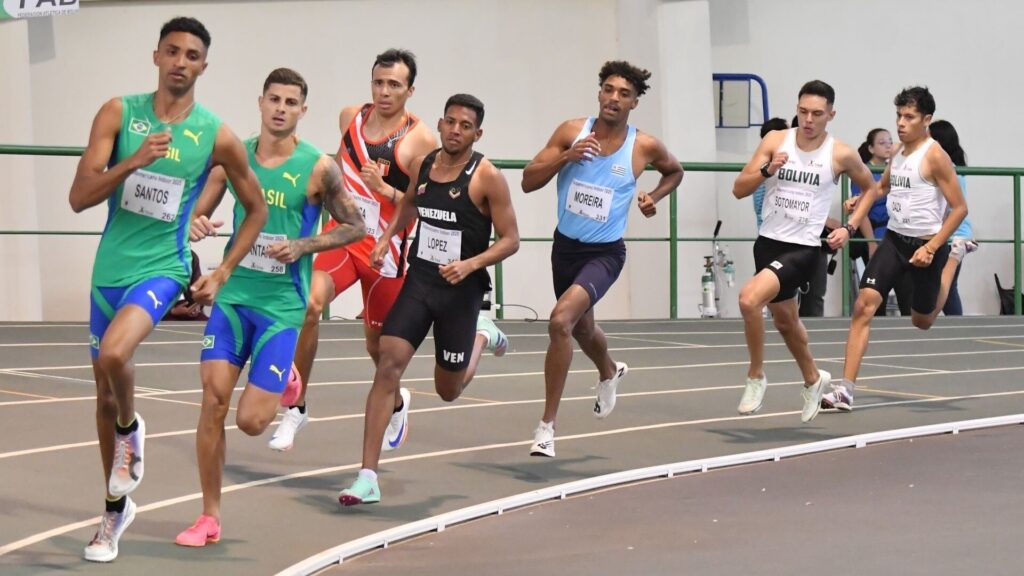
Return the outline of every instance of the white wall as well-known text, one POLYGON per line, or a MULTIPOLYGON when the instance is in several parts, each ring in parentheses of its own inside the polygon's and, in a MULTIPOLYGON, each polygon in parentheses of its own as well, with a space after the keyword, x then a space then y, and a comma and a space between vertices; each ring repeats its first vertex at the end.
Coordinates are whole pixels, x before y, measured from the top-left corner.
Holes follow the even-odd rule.
MULTIPOLYGON (((282 64, 300 70, 311 83, 310 111, 300 127, 303 135, 329 152, 336 148, 338 108, 368 99, 369 67, 376 53, 395 45, 417 52, 421 70, 410 109, 432 124, 447 96, 459 90, 479 95, 489 108, 479 149, 493 158, 528 159, 537 152, 560 121, 596 112, 597 70, 606 59, 626 58, 653 71, 652 91, 643 98, 631 121, 659 138, 683 161, 745 161, 756 144, 756 130, 713 130, 710 72, 755 72, 767 78, 773 115, 792 116, 798 86, 817 76, 836 86, 838 114, 831 131, 855 146, 872 126, 893 126, 892 96, 905 84, 926 83, 936 92, 939 117, 951 119, 959 128, 972 165, 1020 165, 1020 117, 1010 105, 1024 89, 1024 79, 1011 68, 1022 47, 1015 25, 1024 17, 1021 3, 920 0, 517 0, 300 0, 285 2, 89 2, 75 15, 37 21, 0 23, 0 45, 7 88, 0 92, 0 142, 84 146, 93 114, 108 97, 154 89, 157 75, 150 58, 160 24, 174 15, 189 14, 202 18, 213 34, 209 71, 199 81, 197 97, 244 137, 258 130, 256 99, 267 71, 282 64), (909 51, 899 52, 900 34, 912 34, 909 51)), ((95 238, 49 236, 34 240, 0 237, 0 254, 19 263, 0 282, 0 319, 84 319, 95 238)), ((7 182, 3 227, 100 230, 106 215, 101 207, 74 216, 65 200, 76 162, 75 158, 0 159, 7 182)), ((631 243, 624 276, 597 310, 599 317, 665 317, 668 313, 668 250, 665 244, 631 243)), ((707 236, 720 216, 725 236, 750 236, 755 230, 749 201, 736 201, 729 193, 733 176, 687 173, 680 194, 680 235, 707 236)), ((547 243, 528 243, 506 264, 506 302, 530 305, 544 318, 552 305, 547 243)), ((997 312, 991 271, 1012 282, 1011 248, 988 244, 967 260, 960 286, 968 313, 997 312)), ((997 178, 969 178, 970 211, 979 238, 1011 237, 1009 182, 997 178)), ((554 227, 554 186, 527 196, 518 191, 519 173, 507 170, 523 237, 549 237, 554 227)), ((704 244, 680 246, 680 315, 695 316, 704 244)), ((651 221, 632 214, 628 236, 668 236, 667 202, 651 221)), ((752 271, 749 243, 732 245, 741 280, 752 271)), ((334 312, 352 318, 360 308, 356 292, 342 297, 334 312)), ((198 247, 205 265, 216 263, 223 243, 216 240, 198 247)), ((838 286, 832 285, 827 312, 838 313, 838 286)), ((649 190, 657 177, 647 174, 639 186, 649 190)), ((525 310, 509 308, 508 317, 528 316, 525 310)))
MULTIPOLYGON (((1024 122, 1016 107, 1024 85, 1017 61, 1024 48, 1018 25, 1024 18, 1024 3, 999 1, 907 0, 808 1, 804 0, 716 0, 711 3, 712 52, 715 72, 747 72, 761 75, 768 83, 771 115, 790 119, 795 113, 796 95, 803 82, 817 78, 827 81, 837 90, 836 119, 829 125, 833 135, 856 147, 871 128, 884 127, 895 133, 894 97, 905 85, 928 85, 937 101, 936 119, 943 118, 955 123, 971 166, 1019 166, 1024 164, 1021 142, 1024 122)), ((1012 250, 1008 245, 983 244, 980 251, 966 258, 959 283, 966 314, 998 314, 998 306, 992 275, 995 271, 1009 286, 1013 270, 1012 250)), ((1012 183, 1008 178, 967 177, 969 213, 977 238, 1012 238, 1012 183)), ((746 131, 718 130, 719 160, 746 162, 758 139, 754 128, 746 131)), ((719 208, 731 234, 753 235, 754 219, 749 200, 737 201, 724 192, 719 197, 719 208)), ((830 282, 828 311, 839 311, 839 285, 830 282)), ((741 264, 750 267, 749 244, 738 251, 748 258, 741 264)), ((832 212, 838 216, 838 201, 832 212)))
MULTIPOLYGON (((39 293, 38 243, 33 236, 0 236, 0 259, 4 271, 0 278, 0 320, 36 320, 40 319, 42 302, 39 293)), ((33 175, 33 162, 30 156, 0 156, 0 174, 4 175, 0 190, 3 208, 0 212, 0 229, 17 230, 37 229, 35 186, 33 175)), ((1 102, 5 111, 0 117, 0 142, 27 143, 32 141, 31 111, 34 107, 28 82, 5 82, 1 102)), ((0 77, 7 79, 26 79, 29 75, 29 62, 28 23, 21 21, 0 22, 0 77)))
MULTIPOLYGON (((177 14, 195 15, 207 25, 213 36, 208 69, 197 85, 198 99, 221 116, 243 138, 258 129, 256 102, 265 74, 275 66, 290 66, 302 72, 310 83, 309 112, 300 127, 302 135, 330 152, 338 144, 337 113, 341 106, 367 100, 370 66, 376 53, 394 45, 412 49, 421 64, 410 109, 433 124, 449 94, 461 91, 478 95, 488 107, 480 149, 493 158, 526 159, 535 155, 561 120, 596 113, 597 71, 605 60, 629 56, 655 73, 652 93, 644 98, 633 120, 643 129, 663 137, 662 111, 672 99, 660 100, 671 76, 684 94, 695 85, 703 93, 710 70, 710 53, 706 40, 700 50, 699 66, 679 71, 672 60, 660 60, 659 10, 680 21, 670 3, 603 0, 432 0, 236 2, 107 2, 84 5, 80 14, 48 20, 52 31, 34 36, 33 53, 42 55, 22 77, 30 87, 35 113, 31 116, 33 132, 10 140, 34 144, 85 145, 93 113, 111 96, 153 90, 157 80, 151 57, 160 24, 177 14)), ((88 313, 86 289, 97 239, 43 237, 38 243, 48 258, 38 266, 47 282, 43 283, 44 319, 84 319, 88 313)), ((631 247, 631 267, 598 311, 602 318, 668 315, 667 248, 638 243, 631 247), (644 258, 660 262, 653 276, 644 258)), ((35 160, 37 205, 47 229, 100 230, 106 217, 103 206, 75 216, 67 206, 66 196, 76 159, 42 158, 35 160)), ((506 302, 530 305, 544 318, 552 305, 547 243, 527 243, 506 266, 506 302)), ((555 225, 554 186, 526 196, 519 191, 519 171, 507 171, 524 237, 550 237, 555 225)), ((667 215, 652 220, 636 218, 627 234, 637 236, 667 236, 667 215)), ((341 298, 332 312, 351 318, 361 309, 356 291, 341 298)), ((196 248, 207 267, 217 261, 224 242, 212 241, 196 248)), ((696 107, 699 122, 673 111, 683 125, 704 125, 708 113, 696 107)), ((698 28, 707 31, 707 0, 681 3, 702 6, 698 28)), ((24 44, 24 40, 0 29, 5 41, 24 44)), ((528 316, 525 310, 509 308, 508 317, 528 316)))

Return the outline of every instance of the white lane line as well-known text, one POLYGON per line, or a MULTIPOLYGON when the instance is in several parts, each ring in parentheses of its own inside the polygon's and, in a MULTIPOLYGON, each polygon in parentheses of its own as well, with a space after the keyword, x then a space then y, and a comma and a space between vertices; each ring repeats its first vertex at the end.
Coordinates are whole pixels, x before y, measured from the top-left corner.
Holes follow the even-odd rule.
MULTIPOLYGON (((43 347, 81 347, 88 348, 89 344, 87 340, 75 342, 50 342, 28 343, 8 343, 0 344, 0 348, 20 348, 43 347)), ((143 341, 139 345, 140 347, 155 346, 178 345, 187 345, 199 347, 202 342, 203 333, 193 334, 197 338, 190 340, 143 341)), ((364 342, 366 338, 322 338, 318 342, 364 342)), ((180 334, 188 334, 190 333, 178 332, 180 334)))
POLYGON ((181 334, 185 335, 194 336, 201 338, 204 332, 205 324, 199 327, 199 330, 195 332, 183 330, 175 330, 161 326, 159 326, 153 329, 154 332, 160 332, 181 334))
POLYGON ((27 397, 37 399, 50 400, 54 400, 54 397, 28 393, 8 390, 4 389, 0 389, 0 395, 6 394, 11 395, 27 397))
MULTIPOLYGON (((86 379, 45 374, 40 374, 32 372, 27 372, 14 369, 0 369, 0 374, 6 374, 37 379, 48 379, 73 382, 77 384, 84 384, 94 388, 96 382, 91 379, 86 379)), ((136 392, 147 393, 167 393, 171 392, 170 390, 141 386, 135 386, 136 392)))
POLYGON ((34 328, 77 327, 88 328, 88 323, 62 323, 56 324, 38 323, 36 324, 0 324, 0 330, 7 328, 34 328))
POLYGON ((703 345, 680 342, 675 342, 659 340, 630 337, 610 335, 605 334, 607 337, 616 339, 632 341, 672 345, 685 348, 700 348, 704 347, 703 345))
POLYGON ((79 378, 60 376, 47 374, 41 374, 14 369, 0 369, 0 373, 13 375, 37 379, 50 379, 64 381, 69 381, 77 383, 83 383, 91 385, 96 383, 92 380, 79 378))
MULTIPOLYGON (((740 317, 733 318, 715 318, 711 319, 695 318, 659 319, 655 318, 641 319, 599 319, 598 323, 615 325, 648 324, 696 324, 733 323, 741 321, 740 317)), ((5 328, 73 327, 89 327, 87 322, 72 322, 40 322, 0 323, 0 329, 5 328)), ((992 321, 1000 317, 973 316, 963 316, 955 318, 944 318, 944 323, 969 327, 974 320, 992 321)), ((343 327, 363 324, 362 320, 348 320, 332 319, 321 321, 320 326, 325 327, 343 327)), ((822 318, 803 319, 807 322, 814 323, 842 322, 849 323, 849 319, 841 317, 820 317, 822 318)), ((169 324, 175 326, 182 326, 192 324, 191 322, 168 322, 157 327, 165 327, 169 324)), ((498 321, 507 323, 516 322, 523 323, 526 319, 512 318, 498 321)), ((895 322, 901 321, 889 318, 895 322)))
MULTIPOLYGON (((943 375, 968 374, 998 372, 1024 371, 1024 366, 1015 366, 935 372, 933 371, 912 373, 877 375, 859 378, 857 382, 943 375)), ((504 407, 544 403, 544 398, 506 401, 495 401, 485 404, 452 404, 409 411, 416 414, 495 407, 504 407)), ((683 388, 624 393, 617 394, 619 398, 659 396, 678 394, 686 394, 741 389, 743 384, 728 385, 693 388, 683 388)), ((0 453, 0 459, 31 455, 96 445, 98 441, 89 441, 0 453)), ((327 422, 363 418, 364 414, 360 412, 331 416, 310 418, 310 422, 327 422)), ((147 435, 147 439, 195 434, 195 429, 180 430, 147 435)), ((593 401, 594 396, 589 394, 585 396, 564 397, 561 402, 593 401)), ((768 387, 794 386, 804 384, 800 381, 768 383, 768 387)), ((638 367, 630 371, 643 371, 679 368, 679 365, 665 367, 638 367)), ((414 381, 432 382, 432 378, 421 378, 414 381)), ((238 426, 226 426, 224 430, 235 430, 238 426)), ((491 377, 504 377, 510 375, 491 375, 491 377)), ((279 424, 279 419, 270 425, 279 424)))
MULTIPOLYGON (((635 367, 630 370, 653 370, 667 368, 675 369, 744 366, 748 365, 748 361, 727 361, 729 362, 699 363, 668 366, 635 367)), ((1024 349, 1000 349, 992 350, 915 354, 915 358, 961 356, 965 355, 1008 354, 1024 353, 1024 349)), ((33 400, 0 402, 0 407, 52 403, 91 401, 95 400, 95 396, 81 396, 44 400, 33 400)), ((347 381, 329 381, 308 383, 308 387, 363 386, 370 386, 373 380, 349 380, 347 381)), ((482 380, 498 378, 510 378, 542 376, 542 371, 493 374, 477 374, 473 380, 482 380)), ((151 398, 157 395, 186 395, 202 393, 202 389, 185 389, 138 395, 137 398, 151 398)), ((906 359, 906 354, 894 354, 890 355, 875 355, 865 356, 864 360, 876 360, 894 358, 906 359)), ((403 382, 434 382, 432 377, 403 378, 403 382)), ((830 358, 815 358, 819 362, 829 362, 840 363, 844 361, 843 357, 832 357, 830 358)), ((569 374, 596 374, 596 369, 569 370, 569 374)), ((792 359, 765 360, 764 364, 791 364, 792 359)), ((640 350, 659 350, 663 348, 643 348, 640 350)), ((243 390, 244 386, 233 388, 237 392, 243 390)), ((82 380, 91 384, 92 380, 82 380)), ((0 369, 0 374, 6 371, 0 369)))
MULTIPOLYGON (((721 335, 743 335, 744 331, 728 330, 711 331, 710 330, 696 331, 622 332, 606 332, 606 336, 613 337, 650 336, 698 336, 721 335)), ((156 328, 155 331, 169 332, 196 336, 196 340, 154 341, 144 341, 139 346, 192 345, 199 343, 203 334, 156 328)), ((87 346, 88 342, 84 340, 75 342, 6 343, 0 344, 0 348, 43 347, 64 347, 87 346)), ((984 324, 980 325, 951 325, 933 326, 930 331, 970 329, 1024 328, 1024 325, 1006 324, 984 324)), ((912 326, 873 326, 871 332, 920 330, 912 326)), ((507 333, 508 338, 512 340, 519 338, 548 338, 548 332, 514 334, 507 333)), ((839 327, 835 328, 807 328, 808 333, 820 333, 849 332, 849 327, 839 327)), ((321 338, 319 342, 364 342, 365 337, 321 338)), ((1022 336, 1006 336, 999 335, 972 338, 1019 338, 1022 336)), ((434 336, 428 335, 425 340, 432 340, 434 336)), ((915 339, 911 341, 919 341, 923 339, 915 339)))
MULTIPOLYGON (((917 367, 912 367, 888 364, 874 363, 862 362, 860 366, 866 366, 886 368, 891 368, 910 371, 929 371, 937 373, 945 372, 940 369, 933 369, 917 367)), ((846 361, 844 360, 827 360, 828 362, 843 363, 846 361)))
MULTIPOLYGON (((671 345, 652 347, 631 347, 609 348, 609 352, 639 351, 682 350, 692 349, 697 350, 746 348, 746 344, 716 344, 702 345, 698 348, 693 348, 693 345, 671 345)), ((920 343, 976 341, 980 338, 990 338, 986 336, 972 337, 920 338, 877 340, 871 342, 871 346, 900 343, 920 343)), ((49 370, 53 371, 91 369, 91 365, 73 365, 22 367, 0 369, 0 372, 21 371, 38 371, 49 370)), ((200 361, 136 363, 135 368, 183 366, 198 366, 200 361)), ((358 356, 332 357, 317 358, 315 362, 356 361, 370 361, 369 357, 365 355, 358 356)), ((509 352, 504 356, 533 356, 546 354, 546 350, 509 352)), ((846 340, 841 341, 810 342, 810 346, 846 346, 846 340)), ((434 359, 434 354, 414 354, 413 359, 434 359)), ((765 347, 785 347, 785 342, 766 342, 765 347)), ((1004 339, 1024 339, 1024 335, 994 336, 1004 339)), ((915 358, 926 354, 914 354, 915 358)), ((896 356, 905 358, 907 354, 896 356)))
MULTIPOLYGON (((771 413, 677 421, 557 437, 562 442, 661 429, 723 423, 741 420, 763 419, 797 415, 799 410, 771 413)), ((445 450, 381 459, 380 465, 421 460, 529 445, 533 440, 526 440, 492 444, 445 450)), ((355 463, 311 470, 261 479, 223 487, 222 495, 246 489, 298 479, 357 469, 362 465, 355 463)), ((98 516, 38 533, 0 547, 0 558, 9 553, 70 532, 97 524, 101 518, 98 516)), ((946 397, 938 399, 918 399, 858 405, 858 409, 961 400, 1022 395, 1024 391, 1012 391, 995 393, 946 397)), ((137 513, 147 512, 201 499, 203 493, 197 492, 144 505, 137 507, 137 513)))

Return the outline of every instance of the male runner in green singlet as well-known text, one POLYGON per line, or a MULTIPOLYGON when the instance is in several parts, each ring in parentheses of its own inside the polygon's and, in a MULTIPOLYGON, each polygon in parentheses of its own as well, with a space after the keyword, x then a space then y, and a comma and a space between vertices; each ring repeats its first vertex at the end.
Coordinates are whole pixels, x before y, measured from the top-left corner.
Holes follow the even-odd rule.
POLYGON ((195 300, 210 305, 218 290, 255 241, 267 217, 267 208, 241 142, 216 116, 194 101, 194 84, 205 69, 210 36, 203 24, 192 18, 174 18, 162 27, 153 60, 160 73, 156 92, 115 98, 103 105, 94 120, 87 147, 81 159, 68 198, 76 213, 106 201, 108 217, 95 259, 91 288, 90 340, 97 391, 97 432, 107 485, 106 509, 96 535, 83 552, 86 560, 108 563, 118 557, 118 540, 135 516, 135 505, 127 495, 137 487, 143 476, 145 422, 134 410, 134 350, 166 313, 190 281, 191 253, 187 235, 192 208, 212 167, 220 165, 234 185, 246 216, 236 235, 236 242, 217 269, 191 286, 195 300))
MULTIPOLYGON (((281 67, 269 73, 259 103, 262 121, 260 135, 246 141, 250 165, 259 179, 269 210, 268 220, 254 246, 219 293, 205 331, 200 369, 204 393, 196 440, 196 446, 203 497, 203 512, 194 525, 177 535, 176 543, 185 546, 204 546, 221 538, 220 505, 226 442, 224 425, 234 388, 246 361, 251 358, 247 384, 237 405, 236 420, 239 429, 250 436, 260 435, 274 418, 279 403, 292 404, 300 391, 299 381, 288 378, 309 299, 313 252, 336 248, 364 238, 365 226, 354 199, 342 188, 340 166, 314 146, 296 136, 296 126, 306 111, 307 84, 299 73, 281 67), (330 213, 337 225, 317 236, 322 207, 330 213), (291 388, 291 399, 281 398, 286 386, 291 388)), ((193 242, 210 234, 220 223, 207 220, 226 189, 223 173, 215 168, 198 203, 191 233, 193 242)), ((236 224, 246 216, 236 203, 234 214, 236 224)))

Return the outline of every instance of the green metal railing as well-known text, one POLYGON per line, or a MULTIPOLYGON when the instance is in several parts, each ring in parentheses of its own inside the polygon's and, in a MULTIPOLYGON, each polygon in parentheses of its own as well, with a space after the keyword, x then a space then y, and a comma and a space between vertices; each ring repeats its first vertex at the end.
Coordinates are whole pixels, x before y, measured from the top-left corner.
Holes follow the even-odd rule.
MULTIPOLYGON (((1024 175, 1024 168, 1000 167, 958 167, 957 172, 961 175, 1010 177, 1013 183, 1013 198, 1014 226, 1012 239, 984 239, 983 243, 1012 243, 1014 247, 1014 313, 1020 316, 1022 309, 1021 288, 1024 284, 1022 280, 1021 235, 1021 180, 1024 175)), ((688 237, 679 235, 677 215, 678 207, 677 194, 669 195, 669 226, 668 237, 625 237, 626 242, 667 242, 669 246, 669 273, 670 277, 669 304, 669 314, 671 319, 678 319, 678 243, 683 242, 709 242, 715 239, 710 237, 688 237)), ((78 147, 27 146, 22 145, 0 145, 0 155, 80 156, 85 149, 78 147)), ((737 163, 696 163, 682 163, 684 170, 691 172, 740 172, 744 165, 737 163)), ((848 251, 842 250, 842 308, 844 316, 850 314, 849 259, 848 251)), ((0 230, 0 235, 42 235, 93 236, 101 233, 85 231, 0 230)), ((503 275, 503 263, 495 265, 495 303, 504 305, 503 275)), ((528 162, 520 160, 491 160, 497 167, 503 169, 523 169, 528 162)), ((843 174, 841 181, 841 197, 844 202, 849 196, 849 178, 843 174)), ((753 242, 755 237, 718 237, 719 242, 753 242)), ((523 237, 520 242, 550 242, 552 238, 542 237, 523 237)), ((504 306, 499 306, 496 313, 499 318, 503 318, 504 306)), ((866 238, 853 240, 867 242, 866 238)), ((875 172, 882 170, 876 167, 875 172)))

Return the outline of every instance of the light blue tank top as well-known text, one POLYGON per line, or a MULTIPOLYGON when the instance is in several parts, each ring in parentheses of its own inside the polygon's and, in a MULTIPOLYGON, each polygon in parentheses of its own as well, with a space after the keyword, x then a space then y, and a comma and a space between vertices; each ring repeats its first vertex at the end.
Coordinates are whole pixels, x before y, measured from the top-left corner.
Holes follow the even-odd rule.
MULTIPOLYGON (((614 154, 604 157, 598 156, 589 161, 570 163, 560 169, 557 180, 558 204, 558 219, 557 230, 564 235, 581 242, 596 243, 614 242, 622 238, 627 224, 628 212, 636 192, 636 180, 633 173, 633 150, 636 137, 636 127, 628 126, 627 136, 622 146, 614 154)), ((595 118, 590 117, 584 124, 574 143, 591 133, 595 118)))
MULTIPOLYGON (((974 235, 972 227, 968 217, 965 217, 959 226, 954 232, 950 238, 960 236, 969 239, 973 239, 974 235)), ((966 197, 966 178, 962 175, 958 175, 959 181, 963 195, 966 197)))

